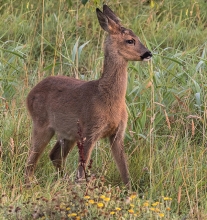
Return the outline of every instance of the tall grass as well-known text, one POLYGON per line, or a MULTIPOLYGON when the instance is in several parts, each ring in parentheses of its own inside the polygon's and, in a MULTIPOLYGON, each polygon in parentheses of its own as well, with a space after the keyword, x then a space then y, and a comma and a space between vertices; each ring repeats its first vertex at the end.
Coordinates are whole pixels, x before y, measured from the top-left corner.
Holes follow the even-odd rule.
MULTIPOLYGON (((149 215, 136 215, 135 219, 161 218, 161 216, 150 214, 148 209, 143 208, 145 200, 154 201, 160 201, 167 196, 172 199, 170 212, 163 218, 170 219, 205 219, 207 215, 206 193, 207 185, 206 127, 207 55, 207 3, 203 0, 195 1, 191 0, 181 1, 176 0, 148 1, 131 1, 108 1, 108 3, 120 17, 125 25, 132 29, 141 39, 153 53, 153 60, 149 63, 130 62, 128 70, 128 87, 126 99, 128 107, 129 118, 125 141, 125 147, 128 158, 133 189, 143 201, 139 204, 135 201, 140 213, 147 211, 149 215)), ((101 73, 103 60, 103 53, 102 48, 105 36, 98 23, 95 12, 95 7, 101 7, 102 1, 89 1, 84 7, 79 1, 73 2, 64 0, 54 1, 27 1, 11 0, 2 2, 0 10, 0 138, 0 206, 22 207, 25 201, 35 202, 40 195, 50 200, 58 193, 63 197, 70 194, 71 186, 77 192, 74 180, 78 157, 78 149, 72 151, 67 160, 65 171, 69 176, 64 181, 56 174, 48 157, 48 153, 56 140, 51 141, 46 151, 40 159, 36 172, 39 185, 27 191, 24 186, 24 166, 30 144, 31 122, 25 107, 25 98, 32 87, 46 76, 62 74, 87 80, 98 79, 101 73)), ((112 186, 112 196, 117 185, 121 186, 119 175, 111 157, 109 143, 105 141, 99 141, 93 153, 93 166, 91 172, 99 176, 105 175, 107 188, 112 186)), ((5 219, 17 219, 16 215, 7 215, 9 209, 5 208, 2 212, 5 219)), ((84 188, 78 196, 83 197, 86 192, 84 188)), ((125 220, 133 216, 122 213, 125 220)), ((93 217, 99 214, 94 210, 93 217)), ((121 199, 124 194, 124 190, 120 194, 121 199)))

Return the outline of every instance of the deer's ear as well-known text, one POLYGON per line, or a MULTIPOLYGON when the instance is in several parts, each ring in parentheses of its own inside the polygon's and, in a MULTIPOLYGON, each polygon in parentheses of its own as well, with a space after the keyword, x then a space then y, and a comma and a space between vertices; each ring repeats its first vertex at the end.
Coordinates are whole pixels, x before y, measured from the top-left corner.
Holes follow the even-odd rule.
POLYGON ((114 21, 115 23, 120 24, 120 20, 115 14, 107 5, 103 5, 103 13, 114 21))
POLYGON ((106 31, 111 34, 116 33, 120 30, 120 25, 118 24, 110 18, 104 14, 97 8, 96 11, 99 22, 101 27, 106 31))
POLYGON ((100 26, 106 31, 108 32, 108 19, 97 7, 96 11, 100 26))

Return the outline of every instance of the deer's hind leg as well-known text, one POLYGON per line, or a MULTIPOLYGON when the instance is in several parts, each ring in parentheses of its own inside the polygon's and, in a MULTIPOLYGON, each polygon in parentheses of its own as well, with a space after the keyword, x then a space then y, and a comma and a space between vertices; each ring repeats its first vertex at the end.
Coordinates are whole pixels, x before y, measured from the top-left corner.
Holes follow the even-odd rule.
POLYGON ((35 124, 33 128, 32 139, 32 145, 29 151, 29 153, 26 165, 25 172, 26 179, 26 183, 29 184, 32 179, 37 162, 40 156, 43 152, 45 148, 55 133, 53 129, 47 126, 39 127, 41 126, 35 126, 35 124))
POLYGON ((62 173, 62 170, 65 164, 65 161, 68 154, 73 148, 75 145, 75 141, 71 141, 66 139, 62 139, 58 140, 51 151, 49 156, 54 165, 56 169, 62 173))

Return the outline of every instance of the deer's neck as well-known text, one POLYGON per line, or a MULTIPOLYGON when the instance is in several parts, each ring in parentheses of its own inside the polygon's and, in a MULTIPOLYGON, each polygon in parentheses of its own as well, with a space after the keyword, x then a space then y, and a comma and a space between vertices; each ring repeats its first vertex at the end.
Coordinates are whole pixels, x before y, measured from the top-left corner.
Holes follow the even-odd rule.
POLYGON ((116 58, 118 59, 114 59, 114 55, 113 57, 108 54, 105 56, 102 76, 99 81, 99 90, 106 99, 110 101, 116 102, 125 101, 125 97, 127 88, 127 61, 122 59, 116 58))

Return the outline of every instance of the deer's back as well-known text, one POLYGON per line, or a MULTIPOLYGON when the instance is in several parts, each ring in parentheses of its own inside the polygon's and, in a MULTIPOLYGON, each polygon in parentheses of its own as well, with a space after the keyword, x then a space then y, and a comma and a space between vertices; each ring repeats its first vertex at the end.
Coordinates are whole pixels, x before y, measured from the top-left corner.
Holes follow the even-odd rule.
POLYGON ((58 114, 58 112, 67 114, 73 110, 77 112, 87 103, 91 102, 91 96, 95 96, 93 95, 98 93, 95 91, 97 86, 95 81, 88 82, 68 77, 62 76, 50 76, 43 80, 34 87, 30 92, 27 98, 27 106, 30 113, 32 117, 36 115, 38 116, 43 114, 47 112, 48 115, 54 113, 58 114))

